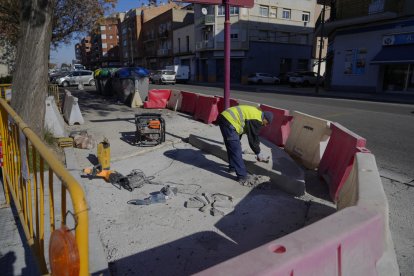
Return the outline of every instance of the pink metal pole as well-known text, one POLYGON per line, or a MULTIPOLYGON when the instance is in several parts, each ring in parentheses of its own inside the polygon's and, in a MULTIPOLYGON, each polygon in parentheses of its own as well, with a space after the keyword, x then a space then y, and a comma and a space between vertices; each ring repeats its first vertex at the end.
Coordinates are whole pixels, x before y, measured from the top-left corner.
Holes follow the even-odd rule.
POLYGON ((229 0, 223 0, 223 2, 225 9, 224 35, 224 46, 225 44, 224 51, 224 58, 225 74, 224 78, 225 82, 224 87, 224 99, 225 109, 229 108, 230 106, 230 57, 231 53, 230 46, 231 41, 230 40, 230 9, 229 0))

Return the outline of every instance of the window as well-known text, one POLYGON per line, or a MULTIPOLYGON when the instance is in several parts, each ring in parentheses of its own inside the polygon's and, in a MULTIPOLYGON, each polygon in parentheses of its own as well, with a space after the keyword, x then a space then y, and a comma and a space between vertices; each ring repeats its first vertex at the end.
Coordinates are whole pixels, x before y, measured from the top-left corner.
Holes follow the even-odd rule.
POLYGON ((277 8, 275 7, 270 7, 270 12, 269 17, 276 18, 277 16, 277 8))
POLYGON ((260 16, 264 17, 268 17, 269 15, 269 7, 267 6, 259 6, 259 12, 260 16))
MULTIPOLYGON (((225 7, 223 5, 219 5, 217 10, 217 15, 220 16, 225 16, 225 7)), ((239 13, 239 7, 230 6, 230 15, 238 15, 239 13)))
POLYGON ((265 41, 266 39, 267 41, 268 32, 266 31, 259 31, 259 40, 265 41))
POLYGON ((123 42, 123 46, 126 47, 127 43, 127 41, 125 39, 123 42))
POLYGON ((178 51, 180 54, 181 50, 181 40, 182 39, 178 38, 178 51))
POLYGON ((283 9, 282 14, 282 18, 285 19, 290 19, 291 17, 291 10, 289 9, 283 9))
POLYGON ((105 26, 100 26, 100 30, 102 31, 107 29, 106 28, 105 26))
POLYGON ((309 22, 310 20, 310 12, 302 12, 302 21, 305 22, 309 22))
POLYGON ((186 51, 189 52, 190 52, 190 41, 189 36, 186 36, 186 51))
POLYGON ((109 25, 108 30, 111 30, 113 28, 110 26, 109 25))
POLYGON ((107 48, 107 43, 102 43, 102 48, 107 48))
POLYGON ((308 68, 309 60, 307 59, 298 59, 297 69, 300 71, 304 70, 308 70, 308 68))
POLYGON ((111 35, 110 34, 109 39, 113 39, 113 36, 111 35))
POLYGON ((101 37, 101 39, 106 39, 106 34, 102 34, 101 37))
POLYGON ((230 34, 231 40, 238 40, 239 36, 238 38, 238 33, 232 33, 230 34))

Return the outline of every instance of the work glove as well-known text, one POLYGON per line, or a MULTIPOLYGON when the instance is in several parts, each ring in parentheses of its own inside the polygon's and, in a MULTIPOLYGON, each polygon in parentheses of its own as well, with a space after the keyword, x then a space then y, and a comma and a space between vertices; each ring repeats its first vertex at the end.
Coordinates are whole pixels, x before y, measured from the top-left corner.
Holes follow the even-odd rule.
POLYGON ((261 162, 265 162, 265 163, 269 162, 270 156, 265 156, 265 153, 264 155, 261 151, 260 153, 256 155, 256 157, 257 161, 261 162))

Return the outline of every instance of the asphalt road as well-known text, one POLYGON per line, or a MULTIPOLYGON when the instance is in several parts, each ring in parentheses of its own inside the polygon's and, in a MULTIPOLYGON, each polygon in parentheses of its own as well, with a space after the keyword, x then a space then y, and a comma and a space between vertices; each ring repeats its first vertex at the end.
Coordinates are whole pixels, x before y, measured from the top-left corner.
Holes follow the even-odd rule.
MULTIPOLYGON (((401 275, 414 275, 414 215, 414 153, 414 105, 385 103, 355 100, 297 95, 281 94, 270 92, 271 87, 265 87, 261 89, 255 86, 246 86, 231 91, 230 97, 269 105, 280 108, 299 111, 328 120, 337 122, 361 136, 367 139, 367 147, 375 156, 389 204, 390 210, 390 226, 400 267, 401 275)), ((151 88, 166 88, 189 91, 211 95, 223 95, 223 88, 180 84, 161 86, 151 85, 151 88)), ((282 88, 285 92, 290 88, 284 87, 282 88)))

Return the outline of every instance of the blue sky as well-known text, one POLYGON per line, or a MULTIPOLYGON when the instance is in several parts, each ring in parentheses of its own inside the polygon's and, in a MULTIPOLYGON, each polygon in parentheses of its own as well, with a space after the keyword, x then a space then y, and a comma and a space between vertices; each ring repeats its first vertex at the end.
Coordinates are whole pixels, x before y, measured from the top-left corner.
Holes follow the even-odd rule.
MULTIPOLYGON (((79 41, 77 40, 73 40, 71 44, 67 45, 63 45, 59 47, 56 51, 52 51, 51 54, 51 62, 59 64, 64 63, 71 63, 72 61, 75 57, 74 49, 74 45, 79 41)), ((143 4, 147 4, 148 2, 149 1, 127 0, 118 0, 118 2, 115 8, 115 11, 123 12, 127 11, 132 8, 140 7, 143 4)), ((165 1, 164 1, 158 0, 158 3, 167 2, 165 1)))

